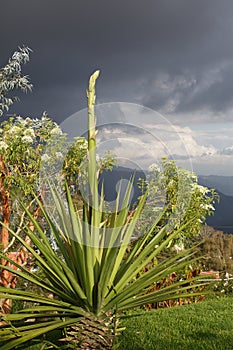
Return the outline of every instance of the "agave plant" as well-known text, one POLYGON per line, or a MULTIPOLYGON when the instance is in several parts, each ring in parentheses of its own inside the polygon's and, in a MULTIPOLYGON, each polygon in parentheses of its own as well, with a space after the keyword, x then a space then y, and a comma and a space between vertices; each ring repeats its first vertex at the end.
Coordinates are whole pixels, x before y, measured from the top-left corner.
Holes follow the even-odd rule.
POLYGON ((148 294, 148 290, 153 283, 161 280, 173 272, 181 270, 194 259, 192 250, 187 250, 159 263, 145 273, 139 274, 179 233, 184 227, 169 232, 166 226, 160 228, 158 224, 164 214, 165 209, 156 220, 150 230, 144 233, 131 244, 136 224, 147 198, 147 192, 142 196, 133 215, 129 215, 131 184, 127 188, 122 206, 119 202, 119 191, 114 210, 106 215, 104 207, 104 191, 98 192, 98 170, 96 164, 96 125, 94 113, 95 95, 95 83, 99 74, 98 70, 90 77, 88 95, 88 182, 90 197, 89 201, 84 200, 82 214, 76 211, 68 186, 66 188, 67 206, 58 190, 50 185, 54 205, 59 219, 56 222, 47 209, 38 200, 38 203, 58 249, 54 251, 43 228, 24 207, 26 213, 36 228, 35 233, 27 229, 27 234, 33 243, 33 247, 28 245, 21 237, 11 230, 11 234, 27 249, 29 254, 35 261, 41 273, 37 274, 17 264, 6 256, 0 255, 17 269, 7 266, 1 267, 15 274, 31 284, 36 285, 41 292, 36 293, 29 290, 17 290, 0 287, 0 298, 31 302, 31 306, 11 314, 1 316, 0 343, 2 350, 15 349, 25 345, 29 341, 43 341, 49 345, 48 335, 55 330, 61 330, 59 348, 90 349, 110 349, 113 345, 113 340, 118 331, 117 318, 123 312, 147 304, 196 294, 193 289, 200 285, 199 277, 192 278, 187 288, 187 281, 180 281, 148 294))

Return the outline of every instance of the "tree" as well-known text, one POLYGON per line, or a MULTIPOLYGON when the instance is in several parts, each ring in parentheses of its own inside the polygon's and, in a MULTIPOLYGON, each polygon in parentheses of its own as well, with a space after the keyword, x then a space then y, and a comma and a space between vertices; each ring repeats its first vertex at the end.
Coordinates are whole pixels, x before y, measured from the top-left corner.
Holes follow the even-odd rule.
MULTIPOLYGON (((17 229, 18 234, 20 234, 23 226, 26 224, 23 211, 19 204, 20 199, 24 198, 24 203, 32 212, 34 217, 38 218, 40 209, 33 199, 34 195, 38 188, 38 182, 40 167, 45 145, 56 132, 62 133, 57 124, 44 115, 41 119, 32 119, 28 118, 24 119, 20 117, 14 118, 10 118, 8 121, 2 122, 0 132, 0 163, 1 167, 0 186, 0 206, 3 225, 0 234, 2 251, 10 255, 16 261, 26 264, 28 256, 25 254, 25 250, 15 246, 15 239, 9 241, 9 227, 17 229)), ((16 283, 16 278, 5 270, 2 270, 1 277, 1 285, 15 287, 16 283)), ((11 306, 7 304, 2 306, 5 312, 11 306)), ((33 224, 29 221, 27 224, 33 229, 33 224)), ((41 197, 42 193, 37 194, 41 197)), ((30 243, 27 237, 27 242, 30 243)), ((3 266, 5 261, 2 261, 3 266)))
MULTIPOLYGON (((12 105, 14 101, 18 100, 18 96, 12 96, 12 90, 18 89, 24 92, 30 91, 32 89, 32 85, 29 80, 27 76, 22 75, 22 65, 29 61, 29 57, 31 50, 27 47, 23 47, 16 51, 8 61, 8 62, 0 71, 0 116, 3 116, 4 111, 8 111, 10 106, 12 105)), ((10 204, 9 193, 4 189, 5 180, 8 170, 5 165, 3 152, 6 148, 6 145, 4 141, 1 141, 0 150, 1 150, 0 161, 0 197, 2 204, 2 221, 7 225, 1 229, 1 238, 2 248, 6 249, 8 242, 8 236, 9 236, 7 227, 8 227, 10 219, 10 204)), ((10 277, 5 276, 1 275, 1 281, 9 280, 10 277)), ((1 262, 4 264, 4 261, 1 262)))
POLYGON ((0 116, 3 116, 4 111, 8 111, 10 106, 16 101, 19 100, 17 96, 12 96, 11 92, 16 89, 18 89, 24 92, 31 91, 32 85, 27 75, 22 75, 22 64, 29 62, 31 49, 27 47, 22 47, 12 55, 7 64, 0 71, 0 116))
POLYGON ((203 227, 202 233, 202 237, 203 241, 200 248, 200 252, 204 257, 204 265, 207 270, 214 270, 222 272, 227 273, 233 274, 233 234, 224 234, 224 232, 215 229, 207 225, 203 227))
POLYGON ((171 228, 179 228, 181 224, 186 224, 177 237, 171 243, 170 247, 174 247, 179 250, 190 247, 195 242, 201 239, 202 228, 208 215, 213 215, 215 210, 214 205, 219 198, 214 189, 210 189, 198 184, 198 178, 196 174, 190 171, 177 166, 176 162, 172 160, 168 160, 164 158, 161 163, 152 165, 149 169, 149 173, 145 181, 141 183, 142 188, 148 188, 148 196, 146 208, 144 209, 142 217, 138 227, 145 227, 151 224, 155 218, 159 216, 163 212, 163 208, 166 208, 166 214, 162 215, 159 225, 163 226, 169 224, 171 228))
MULTIPOLYGON (((9 228, 16 230, 30 245, 30 239, 22 233, 22 227, 29 224, 30 230, 34 230, 33 222, 26 220, 24 211, 18 203, 21 199, 31 212, 34 218, 39 219, 40 208, 34 199, 34 194, 37 193, 42 202, 46 192, 46 186, 43 186, 43 176, 42 169, 51 171, 57 164, 63 163, 62 174, 70 186, 75 186, 76 190, 78 189, 79 168, 87 151, 87 141, 83 138, 78 138, 73 142, 68 144, 69 147, 67 151, 67 138, 59 126, 44 113, 41 119, 23 118, 19 117, 11 118, 7 121, 1 123, 0 134, 0 153, 2 170, 0 180, 0 206, 3 225, 0 232, 1 244, 3 252, 8 254, 14 260, 23 264, 28 264, 28 255, 21 246, 17 246, 14 238, 10 241, 9 228)), ((2 270, 0 283, 4 286, 16 287, 16 277, 5 270, 2 270)), ((103 167, 111 166, 113 160, 108 154, 100 161, 103 167)), ((10 311, 10 304, 3 305, 4 312, 10 311)), ((80 194, 76 192, 78 199, 80 194)), ((47 178, 47 171, 44 176, 47 178)))

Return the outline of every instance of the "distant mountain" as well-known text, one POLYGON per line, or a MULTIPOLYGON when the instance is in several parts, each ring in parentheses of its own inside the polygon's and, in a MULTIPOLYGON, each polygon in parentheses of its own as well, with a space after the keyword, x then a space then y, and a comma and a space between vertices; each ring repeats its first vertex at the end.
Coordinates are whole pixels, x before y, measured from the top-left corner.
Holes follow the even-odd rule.
MULTIPOLYGON (((226 233, 233 233, 233 177, 217 176, 199 176, 199 184, 209 188, 215 188, 220 197, 220 202, 215 204, 215 215, 213 216, 207 217, 207 224, 226 233)), ((120 202, 122 204, 123 197, 129 181, 132 176, 134 177, 133 190, 133 194, 131 197, 131 203, 135 203, 137 199, 141 194, 141 190, 138 186, 139 180, 141 178, 145 179, 146 173, 143 171, 121 167, 117 167, 112 171, 105 171, 101 174, 99 188, 100 193, 102 184, 104 181, 105 197, 106 201, 110 202, 110 205, 114 206, 114 202, 116 198, 119 184, 121 179, 123 179, 122 184, 122 188, 120 202)))
POLYGON ((207 176, 200 176, 198 177, 199 181, 200 184, 210 188, 214 188, 219 192, 220 192, 225 195, 229 196, 233 196, 233 176, 224 176, 211 175, 207 176))
POLYGON ((226 233, 233 233, 233 176, 221 176, 212 175, 208 176, 199 176, 198 180, 199 184, 209 188, 214 188, 220 197, 220 202, 215 204, 215 215, 207 218, 207 224, 226 233))
POLYGON ((233 197, 231 196, 227 196, 220 192, 216 192, 219 194, 220 198, 220 202, 215 204, 215 212, 214 216, 211 216, 207 217, 207 223, 208 225, 213 227, 226 233, 232 233, 233 235, 233 197))
POLYGON ((145 179, 145 172, 139 170, 135 170, 119 166, 115 168, 111 171, 104 170, 100 176, 99 187, 99 194, 101 191, 102 183, 104 183, 105 200, 110 203, 113 207, 119 190, 119 186, 121 186, 120 205, 121 206, 127 187, 131 179, 133 179, 133 185, 132 194, 130 200, 132 204, 136 202, 138 198, 142 193, 138 185, 141 179, 145 179))

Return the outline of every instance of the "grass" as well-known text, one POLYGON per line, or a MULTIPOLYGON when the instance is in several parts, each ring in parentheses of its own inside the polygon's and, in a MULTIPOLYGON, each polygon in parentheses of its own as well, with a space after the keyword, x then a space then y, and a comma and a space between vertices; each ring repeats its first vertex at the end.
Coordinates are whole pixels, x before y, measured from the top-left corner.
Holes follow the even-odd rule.
MULTIPOLYGON (((160 309, 147 312, 145 311, 136 312, 123 318, 121 322, 120 326, 126 328, 119 338, 120 345, 118 350, 198 350, 233 350, 233 296, 230 297, 222 297, 218 299, 207 300, 199 303, 166 309, 160 309)), ((31 346, 25 346, 24 349, 31 350, 40 350, 42 345, 38 344, 33 346, 31 341, 31 346)))
POLYGON ((120 337, 120 345, 119 350, 177 350, 202 350, 214 349, 223 350, 233 350, 233 298, 229 297, 206 301, 200 303, 167 309, 161 309, 148 312, 141 312, 139 316, 134 315, 128 316, 122 320, 121 325, 127 327, 120 337))

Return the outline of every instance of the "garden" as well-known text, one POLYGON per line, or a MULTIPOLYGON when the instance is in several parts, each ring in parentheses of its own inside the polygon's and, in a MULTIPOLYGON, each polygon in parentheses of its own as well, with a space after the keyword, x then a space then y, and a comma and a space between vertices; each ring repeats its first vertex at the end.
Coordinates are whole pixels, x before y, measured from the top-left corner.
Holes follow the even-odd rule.
MULTIPOLYGON (((1 310, 0 343, 2 350, 15 349, 179 349, 231 349, 233 324, 231 315, 232 301, 232 288, 229 281, 227 298, 220 287, 222 282, 201 274, 205 267, 201 253, 202 229, 206 216, 214 213, 214 202, 219 199, 214 191, 199 185, 196 175, 177 166, 173 160, 161 159, 160 172, 155 166, 140 183, 141 194, 132 208, 130 200, 134 182, 133 177, 125 189, 120 185, 113 209, 108 207, 105 199, 104 184, 99 186, 99 176, 105 168, 110 171, 118 165, 113 154, 107 153, 100 159, 97 153, 98 131, 96 127, 95 105, 96 101, 96 84, 100 71, 95 71, 90 77, 87 92, 87 138, 79 137, 69 144, 68 152, 62 153, 66 148, 66 135, 57 124, 45 114, 39 119, 11 117, 1 123, 0 158, 1 242, 1 281, 0 288, 1 310), (56 168, 62 162, 62 174, 57 175, 56 168), (163 206, 159 205, 163 194, 163 206)), ((0 110, 3 115, 15 100, 11 93, 17 88, 27 92, 32 87, 28 78, 22 74, 22 65, 29 60, 30 50, 24 47, 13 54, 8 63, 0 72, 0 110)))

